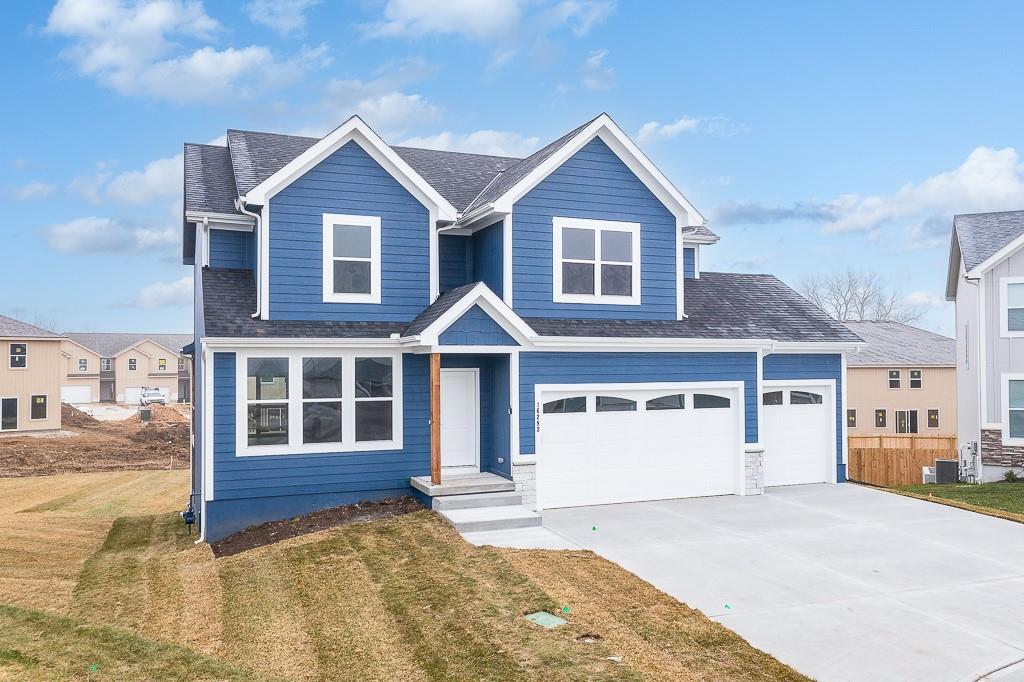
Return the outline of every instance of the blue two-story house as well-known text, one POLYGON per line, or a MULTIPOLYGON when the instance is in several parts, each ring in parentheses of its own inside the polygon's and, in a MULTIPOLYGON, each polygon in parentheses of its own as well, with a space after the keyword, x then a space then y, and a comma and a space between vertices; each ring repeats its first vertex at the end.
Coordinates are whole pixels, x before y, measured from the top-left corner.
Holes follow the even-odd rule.
POLYGON ((702 271, 700 254, 718 241, 696 209, 607 115, 600 115, 523 160, 390 146, 356 116, 322 139, 229 130, 226 146, 185 145, 184 261, 195 267, 195 409, 191 507, 208 542, 248 526, 342 504, 414 494, 425 501, 454 481, 498 481, 513 487, 531 509, 710 495, 756 495, 769 486, 845 480, 845 356, 860 340, 772 276, 702 271))

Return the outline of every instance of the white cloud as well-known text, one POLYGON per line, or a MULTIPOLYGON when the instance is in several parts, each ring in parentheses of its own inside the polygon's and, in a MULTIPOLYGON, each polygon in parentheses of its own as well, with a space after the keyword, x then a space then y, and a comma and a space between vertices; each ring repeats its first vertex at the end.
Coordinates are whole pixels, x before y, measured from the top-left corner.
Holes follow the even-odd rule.
POLYGON ((137 95, 178 102, 203 101, 230 90, 238 97, 240 85, 258 73, 262 85, 276 87, 299 80, 307 69, 326 64, 326 46, 304 49, 289 59, 279 60, 268 48, 261 46, 215 48, 207 45, 191 51, 182 50, 180 40, 209 40, 222 30, 220 24, 206 14, 200 1, 156 0, 131 4, 115 0, 59 0, 49 17, 45 31, 71 39, 72 44, 61 53, 83 73, 126 95, 137 95))
POLYGON ((16 170, 24 170, 30 167, 30 163, 27 159, 21 158, 16 158, 10 161, 10 166, 16 170))
POLYGON ((165 250, 177 245, 181 235, 172 227, 154 227, 150 228, 132 227, 117 219, 97 217, 85 217, 47 227, 42 230, 42 234, 51 248, 62 253, 133 252, 159 250, 165 250))
POLYGON ((694 133, 727 136, 747 132, 747 127, 723 117, 714 117, 704 118, 684 116, 672 122, 663 124, 656 121, 651 121, 642 125, 637 134, 637 142, 644 143, 673 139, 685 133, 694 133))
POLYGON ((9 195, 13 198, 19 200, 32 200, 44 198, 48 196, 54 191, 55 187, 51 184, 39 181, 33 181, 14 188, 9 191, 9 195))
POLYGON ((563 0, 544 12, 547 23, 552 26, 568 25, 576 37, 583 37, 596 25, 600 23, 613 13, 616 3, 611 0, 563 0))
POLYGON ((143 287, 134 302, 123 307, 158 308, 191 305, 193 301, 193 291, 194 285, 193 276, 189 275, 172 282, 159 282, 143 287))
POLYGON ((106 197, 118 202, 133 204, 149 203, 156 199, 173 197, 181 194, 183 171, 183 156, 179 154, 174 156, 153 161, 147 164, 143 170, 122 173, 113 178, 106 186, 104 190, 106 197))
POLYGON ((590 53, 583 63, 582 70, 583 75, 582 80, 583 85, 586 89, 596 91, 607 90, 614 86, 615 80, 615 73, 613 69, 604 65, 603 61, 609 53, 607 49, 600 49, 590 53))
POLYGON ((457 151, 500 156, 525 157, 538 149, 540 142, 538 137, 524 136, 517 133, 491 130, 481 130, 466 134, 459 134, 446 131, 434 135, 408 138, 401 142, 402 146, 416 147, 446 151, 457 151))
POLYGON ((364 33, 370 37, 441 35, 457 34, 475 40, 485 40, 502 34, 517 26, 520 20, 522 2, 518 0, 389 0, 385 6, 383 20, 362 26, 364 33))
POLYGON ((718 224, 738 223, 757 224, 797 221, 820 223, 825 233, 863 233, 876 240, 886 228, 903 229, 905 240, 902 248, 914 250, 947 245, 954 214, 1019 209, 1024 206, 1024 164, 1014 148, 995 149, 978 146, 960 166, 916 182, 907 183, 892 193, 875 195, 844 194, 829 200, 809 200, 787 205, 771 205, 748 202, 723 206, 714 211, 718 224))
POLYGON ((934 291, 926 291, 923 290, 911 292, 904 297, 904 303, 909 306, 917 306, 934 309, 941 309, 951 305, 946 300, 944 296, 934 291))
POLYGON ((105 185, 112 175, 109 162, 99 162, 95 166, 92 172, 75 177, 69 184, 70 189, 92 203, 99 203, 102 199, 102 190, 105 185))
POLYGON ((244 5, 244 9, 252 22, 266 26, 285 36, 302 33, 306 26, 306 10, 318 4, 320 0, 253 0, 244 5))

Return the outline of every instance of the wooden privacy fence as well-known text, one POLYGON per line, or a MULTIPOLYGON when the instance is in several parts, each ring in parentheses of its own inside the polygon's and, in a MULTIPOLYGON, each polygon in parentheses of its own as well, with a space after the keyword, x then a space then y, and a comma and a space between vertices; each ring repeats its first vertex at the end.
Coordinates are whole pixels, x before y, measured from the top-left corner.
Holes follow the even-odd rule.
POLYGON ((933 466, 936 459, 958 459, 957 436, 886 435, 870 436, 860 436, 850 435, 848 445, 848 460, 847 477, 852 480, 881 486, 921 484, 922 480, 922 466, 933 466))

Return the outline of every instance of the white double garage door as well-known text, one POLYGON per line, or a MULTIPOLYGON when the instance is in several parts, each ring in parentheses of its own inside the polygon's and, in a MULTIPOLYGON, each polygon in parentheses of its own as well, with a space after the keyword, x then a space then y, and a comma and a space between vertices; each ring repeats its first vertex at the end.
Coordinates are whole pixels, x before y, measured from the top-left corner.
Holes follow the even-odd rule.
MULTIPOLYGON (((648 384, 626 388, 621 385, 536 386, 537 508, 550 508, 742 493, 745 485, 744 446, 745 423, 758 417, 746 411, 741 382, 717 382, 709 384, 648 384)), ((834 383, 764 382, 761 396, 760 443, 764 449, 764 486, 772 486, 835 481, 836 417, 834 383)))

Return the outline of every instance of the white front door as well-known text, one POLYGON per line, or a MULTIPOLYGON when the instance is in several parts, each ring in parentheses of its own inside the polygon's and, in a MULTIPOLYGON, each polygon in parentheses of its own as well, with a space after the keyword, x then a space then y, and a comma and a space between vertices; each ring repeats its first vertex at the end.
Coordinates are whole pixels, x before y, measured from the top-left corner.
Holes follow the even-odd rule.
POLYGON ((834 384, 816 385, 785 384, 780 382, 766 382, 762 394, 762 415, 761 442, 764 448, 764 486, 772 486, 832 482, 836 472, 836 451, 834 395, 834 384))
POLYGON ((479 369, 441 369, 441 465, 445 468, 479 469, 479 369))

